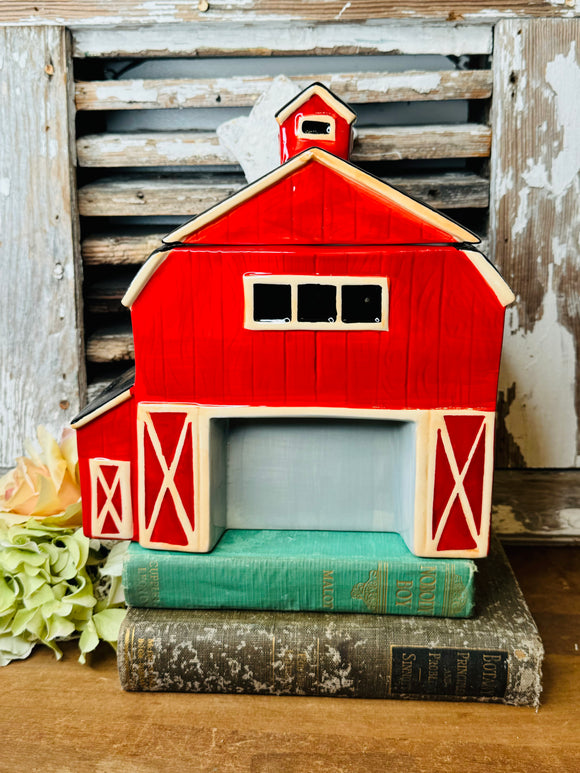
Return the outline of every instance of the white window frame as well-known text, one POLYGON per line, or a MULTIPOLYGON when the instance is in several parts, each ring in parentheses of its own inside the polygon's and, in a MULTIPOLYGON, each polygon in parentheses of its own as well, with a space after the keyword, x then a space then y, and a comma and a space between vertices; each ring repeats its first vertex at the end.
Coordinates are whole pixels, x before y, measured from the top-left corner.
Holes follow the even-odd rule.
POLYGON ((244 328, 252 330, 266 330, 279 331, 286 330, 347 331, 365 330, 370 331, 388 331, 389 285, 389 281, 387 277, 366 276, 280 275, 249 273, 243 275, 245 304, 244 309, 244 328), (377 285, 381 287, 381 318, 379 322, 363 322, 347 323, 342 321, 342 289, 343 285, 377 285), (308 322, 298 321, 298 286, 304 284, 320 284, 331 285, 336 288, 337 320, 332 322, 308 322), (291 316, 289 322, 264 322, 254 320, 254 284, 272 284, 291 285, 291 316))
POLYGON ((297 138, 309 140, 321 139, 327 141, 334 141, 336 137, 336 119, 332 116, 321 114, 307 114, 298 117, 297 126, 295 132, 297 138), (302 128, 304 123, 310 121, 329 123, 330 127, 330 132, 325 134, 311 133, 305 133, 302 128))

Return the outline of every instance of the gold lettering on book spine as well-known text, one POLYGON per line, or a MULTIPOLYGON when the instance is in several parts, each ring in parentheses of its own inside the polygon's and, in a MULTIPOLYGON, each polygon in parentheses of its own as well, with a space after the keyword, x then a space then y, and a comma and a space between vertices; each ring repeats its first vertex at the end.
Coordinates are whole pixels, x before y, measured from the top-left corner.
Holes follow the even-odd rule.
POLYGON ((456 614, 460 612, 465 606, 465 596, 466 586, 460 575, 454 574, 452 578, 452 587, 450 611, 451 613, 456 614))
POLYGON ((385 562, 380 562, 376 569, 370 571, 368 581, 355 584, 351 590, 351 598, 363 601, 364 605, 373 613, 387 613, 388 587, 388 564, 385 562))
POLYGON ((443 598, 443 615, 455 615, 461 612, 465 606, 465 597, 466 585, 463 581, 461 576, 456 574, 452 565, 447 565, 445 571, 445 580, 443 598))

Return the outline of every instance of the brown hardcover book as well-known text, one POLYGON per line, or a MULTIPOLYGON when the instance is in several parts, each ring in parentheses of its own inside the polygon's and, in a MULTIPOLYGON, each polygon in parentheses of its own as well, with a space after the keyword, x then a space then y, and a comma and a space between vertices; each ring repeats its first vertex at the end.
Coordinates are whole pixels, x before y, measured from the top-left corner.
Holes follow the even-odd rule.
POLYGON ((476 617, 469 619, 430 618, 405 616, 206 610, 129 609, 119 636, 118 661, 121 684, 125 690, 288 695, 375 698, 419 698, 437 700, 473 700, 538 706, 541 688, 542 641, 501 545, 493 539, 490 557, 479 562, 476 596, 476 617))

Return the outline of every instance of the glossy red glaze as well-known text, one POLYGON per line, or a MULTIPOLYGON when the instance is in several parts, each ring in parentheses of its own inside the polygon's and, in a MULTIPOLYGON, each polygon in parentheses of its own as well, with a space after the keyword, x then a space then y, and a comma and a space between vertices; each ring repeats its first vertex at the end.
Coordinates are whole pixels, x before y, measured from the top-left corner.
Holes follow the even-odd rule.
MULTIPOLYGON (((103 414, 77 431, 77 442, 79 461, 79 469, 83 506, 83 526, 85 534, 90 537, 100 537, 92 532, 91 514, 92 506, 92 489, 89 468, 89 459, 94 458, 103 458, 118 461, 130 461, 132 466, 131 483, 131 494, 133 503, 137 503, 137 481, 136 468, 137 451, 136 446, 136 419, 135 400, 129 399, 103 414)), ((136 506, 133 510, 134 539, 138 539, 138 526, 136 512, 136 506)), ((99 491, 97 487, 97 504, 100 504, 99 491)), ((111 533, 116 529, 112 528, 111 533)))
POLYGON ((281 162, 283 163, 303 151, 311 147, 318 147, 346 160, 349 158, 351 146, 351 127, 347 120, 330 107, 328 103, 315 93, 292 113, 280 124, 280 144, 281 162), (334 123, 334 131, 328 139, 318 136, 305 136, 300 134, 301 119, 311 117, 323 121, 330 116, 334 123))
POLYGON ((494 410, 504 315, 503 307, 467 256, 452 247, 313 247, 286 248, 180 248, 172 250, 136 300, 132 309, 137 376, 135 394, 137 400, 164 400, 216 404, 335 406, 402 409, 459 408, 494 410), (381 276, 389 278, 389 331, 278 331, 245 329, 243 275, 247 272, 287 275, 381 276))
POLYGON ((396 203, 388 201, 376 191, 345 177, 337 170, 326 166, 316 159, 310 161, 223 215, 185 238, 185 243, 215 245, 371 245, 442 244, 457 241, 443 226, 438 227, 428 222, 418 214, 396 203))
POLYGON ((467 519, 470 510, 478 535, 481 529, 483 499, 484 491, 483 486, 485 466, 485 436, 486 428, 482 426, 484 419, 480 416, 449 415, 445 417, 446 429, 450 443, 452 460, 444 444, 442 432, 438 430, 435 465, 434 493, 432 523, 432 538, 436 537, 437 532, 443 519, 444 523, 437 546, 440 551, 450 550, 473 549, 476 545, 468 526, 467 519))
POLYGON ((144 464, 147 471, 147 479, 143 506, 145 517, 145 528, 149 527, 153 516, 158 507, 159 513, 152 530, 151 539, 153 543, 167 543, 177 546, 186 546, 188 541, 176 508, 181 504, 193 529, 195 524, 194 501, 194 470, 193 449, 195 440, 192 436, 191 424, 183 433, 185 413, 151 413, 151 420, 162 448, 165 464, 168 470, 175 459, 176 463, 172 477, 173 491, 164 484, 165 474, 148 432, 144 433, 144 464))
MULTIPOLYGON (((86 534, 90 534, 91 490, 89 458, 130 461, 135 535, 138 540, 137 505, 140 473, 137 466, 136 407, 139 402, 315 408, 320 407, 399 410, 494 411, 505 307, 469 256, 453 245, 466 235, 443 219, 431 217, 426 209, 321 154, 309 154, 264 185, 256 184, 242 201, 195 230, 168 253, 134 298, 132 309, 136 367, 133 399, 88 422, 78 433, 86 534), (388 330, 299 330, 245 329, 244 275, 254 273, 278 276, 379 277, 389 281, 388 330)), ((479 415, 446 415, 444 433, 439 432, 435 445, 435 473, 427 523, 439 551, 477 549, 473 535, 482 533, 486 457, 485 432, 492 431, 479 415), (466 516, 473 517, 474 528, 470 532, 466 516)), ((188 545, 188 523, 197 527, 194 511, 194 435, 190 424, 182 447, 185 413, 151 412, 150 416, 159 444, 156 450, 145 429, 142 450, 146 474, 140 490, 145 528, 151 532, 148 544, 188 545), (172 491, 166 487, 166 473, 171 465, 172 491), (149 519, 160 511, 152 530, 149 519)), ((315 93, 281 122, 282 157, 284 161, 315 145, 347 160, 352 132, 347 120, 315 93), (330 116, 335 121, 335 136, 327 141, 296 135, 301 117, 330 116)))

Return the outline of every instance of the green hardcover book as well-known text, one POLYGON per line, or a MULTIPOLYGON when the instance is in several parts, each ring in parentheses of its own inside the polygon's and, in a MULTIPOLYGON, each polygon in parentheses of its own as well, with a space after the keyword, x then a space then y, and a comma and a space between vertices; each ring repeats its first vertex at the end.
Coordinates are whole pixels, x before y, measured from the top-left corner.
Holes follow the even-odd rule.
POLYGON ((273 612, 245 610, 205 610, 129 609, 119 634, 118 657, 120 681, 125 690, 379 698, 422 698, 434 700, 474 700, 538 706, 541 686, 542 641, 501 546, 495 544, 488 559, 483 559, 477 585, 475 618, 461 619, 385 615, 329 614, 314 612, 273 612))
POLYGON ((387 533, 264 530, 228 530, 211 553, 199 554, 150 550, 133 543, 129 547, 123 570, 123 582, 127 602, 129 606, 190 609, 201 608, 258 609, 288 611, 314 611, 466 617, 471 614, 473 606, 475 562, 465 559, 427 559, 413 556, 398 534, 387 533))

